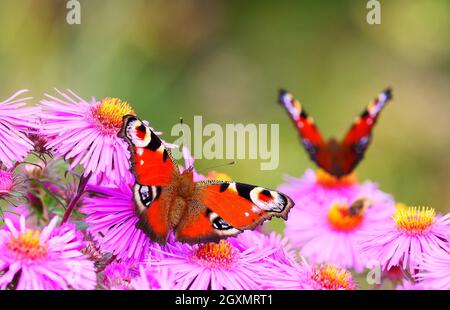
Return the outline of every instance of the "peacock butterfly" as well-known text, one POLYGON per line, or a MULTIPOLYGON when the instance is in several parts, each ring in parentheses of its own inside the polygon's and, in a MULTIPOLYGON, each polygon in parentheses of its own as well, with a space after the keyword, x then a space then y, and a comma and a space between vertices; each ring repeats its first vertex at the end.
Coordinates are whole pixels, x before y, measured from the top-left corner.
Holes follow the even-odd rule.
POLYGON ((145 122, 132 115, 128 115, 123 118, 122 128, 119 135, 128 142, 131 155, 131 168, 136 180, 133 189, 134 202, 136 207, 136 211, 140 218, 138 225, 152 240, 162 244, 166 243, 170 232, 174 232, 175 240, 187 243, 196 243, 216 241, 239 234, 244 230, 253 229, 258 225, 274 216, 287 219, 287 214, 294 204, 289 197, 276 191, 257 186, 234 182, 218 181, 218 180, 194 182, 193 177, 193 168, 187 169, 181 173, 164 144, 145 122))
POLYGON ((293 121, 299 133, 302 142, 311 159, 322 169, 337 178, 340 178, 351 173, 362 159, 370 143, 372 134, 372 130, 383 108, 392 97, 392 93, 390 87, 379 95, 375 100, 370 103, 361 115, 353 124, 342 141, 338 141, 333 138, 328 141, 325 141, 312 118, 307 115, 300 102, 294 98, 291 94, 284 90, 279 90, 279 102, 287 111, 290 117, 293 121))

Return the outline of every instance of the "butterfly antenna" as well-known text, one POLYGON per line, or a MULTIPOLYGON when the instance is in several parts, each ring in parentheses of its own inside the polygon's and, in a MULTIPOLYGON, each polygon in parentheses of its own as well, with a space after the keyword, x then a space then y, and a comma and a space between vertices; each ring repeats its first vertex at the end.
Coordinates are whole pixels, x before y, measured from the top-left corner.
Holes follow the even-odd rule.
MULTIPOLYGON (((180 125, 183 125, 184 123, 183 117, 181 116, 180 115, 179 120, 180 125)), ((181 126, 183 136, 185 135, 184 126, 181 126)), ((178 145, 178 147, 180 150, 181 151, 182 146, 180 145, 178 145)))
POLYGON ((232 161, 227 163, 217 165, 215 166, 206 167, 199 170, 197 170, 197 172, 201 172, 202 171, 215 169, 227 166, 232 166, 236 164, 236 161, 232 161))

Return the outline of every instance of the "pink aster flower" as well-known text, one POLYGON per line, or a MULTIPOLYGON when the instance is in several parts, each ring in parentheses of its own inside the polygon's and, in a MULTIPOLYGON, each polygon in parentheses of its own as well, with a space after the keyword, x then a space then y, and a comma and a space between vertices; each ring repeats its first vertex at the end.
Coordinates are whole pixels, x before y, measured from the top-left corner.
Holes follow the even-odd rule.
POLYGON ((0 200, 3 200, 7 202, 11 205, 15 206, 17 201, 25 196, 26 188, 27 185, 24 182, 23 178, 14 174, 14 171, 10 169, 3 169, 0 164, 0 200))
POLYGON ((118 136, 122 123, 123 116, 135 113, 128 103, 116 98, 105 98, 98 102, 94 97, 88 102, 69 90, 65 93, 57 90, 61 98, 54 97, 46 94, 47 98, 40 101, 43 108, 42 118, 44 123, 42 131, 47 137, 49 141, 46 147, 54 151, 56 155, 71 161, 70 169, 80 164, 84 167, 84 177, 91 173, 93 177, 100 175, 108 179, 118 181, 129 181, 129 153, 127 143, 118 136))
POLYGON ((284 290, 355 290, 357 286, 351 274, 348 270, 344 269, 337 265, 328 263, 314 266, 308 264, 304 258, 301 264, 298 263, 280 266, 283 268, 275 268, 271 270, 270 281, 265 281, 265 289, 284 290))
POLYGON ((104 274, 104 278, 103 282, 105 287, 112 290, 129 290, 131 287, 131 281, 134 275, 134 273, 130 265, 123 263, 112 263, 105 267, 104 274))
POLYGON ((0 162, 8 168, 12 168, 15 161, 20 162, 24 159, 33 148, 33 142, 28 138, 26 134, 31 132, 38 127, 36 120, 40 110, 39 107, 28 107, 26 101, 32 98, 30 97, 23 98, 19 97, 28 90, 21 90, 16 93, 5 101, 0 102, 0 162))
POLYGON ((20 217, 20 229, 16 229, 9 219, 5 219, 6 229, 0 230, 0 289, 5 289, 12 286, 16 289, 22 290, 65 289, 94 289, 96 282, 95 266, 80 251, 84 245, 73 226, 65 225, 55 229, 58 219, 54 217, 42 231, 27 229, 24 217, 20 217), (13 283, 17 280, 17 284, 13 283))
POLYGON ((339 265, 345 268, 353 268, 358 271, 362 271, 368 260, 361 256, 357 238, 359 232, 370 231, 386 222, 395 211, 393 197, 379 190, 376 184, 370 182, 358 183, 354 175, 337 179, 319 170, 317 173, 311 170, 307 170, 303 178, 299 179, 289 177, 286 184, 282 185, 277 189, 293 198, 295 206, 292 210, 286 223, 285 233, 291 242, 292 246, 300 249, 300 253, 314 264, 327 262, 339 265))
POLYGON ((397 290, 426 290, 426 289, 422 283, 419 283, 411 281, 408 279, 403 279, 401 284, 397 285, 395 288, 397 290))
POLYGON ((431 254, 424 254, 423 261, 421 265, 421 271, 415 276, 417 280, 421 281, 421 284, 428 289, 441 290, 450 290, 450 253, 443 250, 439 250, 431 254))
POLYGON ((361 232, 359 240, 364 256, 379 263, 384 270, 388 270, 393 266, 399 265, 404 269, 408 269, 413 274, 420 265, 424 254, 431 254, 441 250, 449 251, 450 231, 450 214, 441 217, 436 215, 435 210, 431 208, 403 207, 399 207, 392 218, 383 226, 370 231, 369 230, 361 232))
POLYGON ((28 207, 24 205, 18 205, 18 206, 7 208, 3 210, 0 210, 0 218, 4 223, 5 219, 9 219, 13 225, 16 229, 20 229, 20 218, 24 216, 27 220, 30 215, 30 211, 28 207))
POLYGON ((100 247, 103 252, 108 252, 125 262, 130 263, 138 263, 144 260, 152 243, 146 234, 140 229, 135 226, 139 219, 136 214, 132 196, 132 183, 123 182, 118 185, 108 186, 95 186, 89 185, 88 190, 96 194, 83 200, 83 205, 80 211, 86 215, 85 221, 89 226, 88 231, 100 247))
POLYGON ((140 265, 139 271, 139 275, 131 280, 131 287, 136 290, 169 290, 174 288, 174 284, 175 282, 170 270, 166 269, 157 270, 157 269, 149 267, 149 268, 144 267, 144 265, 140 265))
POLYGON ((261 233, 262 232, 254 233, 249 231, 245 231, 236 241, 243 248, 251 248, 253 247, 259 249, 272 249, 270 254, 264 260, 264 262, 271 264, 275 262, 277 266, 281 266, 282 269, 284 265, 290 265, 294 264, 297 259, 296 254, 294 250, 289 243, 288 239, 273 231, 267 234, 261 233))
POLYGON ((271 240, 258 244, 254 244, 249 241, 254 239, 245 235, 252 234, 260 234, 256 232, 248 231, 235 238, 222 240, 218 243, 209 243, 192 245, 175 242, 171 242, 162 247, 158 246, 154 248, 148 262, 151 267, 160 272, 169 269, 175 280, 174 289, 207 290, 258 289, 262 288, 262 275, 271 273, 275 266, 273 258, 277 256, 276 252, 280 250, 278 243, 274 244, 271 240), (264 248, 260 247, 264 244, 264 248))
POLYGON ((15 182, 14 178, 15 180, 14 175, 12 171, 4 170, 0 168, 0 199, 10 195, 14 192, 15 182))

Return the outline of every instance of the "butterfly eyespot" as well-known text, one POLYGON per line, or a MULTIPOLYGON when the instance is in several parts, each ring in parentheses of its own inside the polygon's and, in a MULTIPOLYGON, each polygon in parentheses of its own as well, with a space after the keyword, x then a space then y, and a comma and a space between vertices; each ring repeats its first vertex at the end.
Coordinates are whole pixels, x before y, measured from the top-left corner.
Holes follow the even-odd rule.
POLYGON ((145 125, 141 123, 142 124, 136 127, 136 131, 143 132, 141 133, 146 133, 146 129, 145 125))
POLYGON ((136 147, 145 147, 150 141, 150 135, 149 130, 144 124, 144 123, 139 120, 135 119, 131 119, 127 124, 125 132, 125 134, 128 139, 130 143, 136 147))
POLYGON ((141 195, 141 199, 143 200, 147 199, 150 195, 149 188, 146 186, 144 186, 139 190, 141 195))
POLYGON ((229 224, 222 218, 221 217, 217 217, 213 220, 212 224, 213 228, 217 229, 218 230, 226 230, 234 228, 229 224))
POLYGON ((145 140, 148 135, 147 133, 147 129, 144 124, 140 122, 140 125, 135 127, 136 137, 141 140, 145 140))
POLYGON ((268 197, 272 197, 272 196, 269 190, 265 189, 264 189, 260 192, 260 196, 261 195, 268 197))
POLYGON ((161 188, 157 186, 142 186, 138 184, 135 187, 135 197, 136 199, 144 208, 148 208, 154 200, 158 199, 161 192, 161 188))

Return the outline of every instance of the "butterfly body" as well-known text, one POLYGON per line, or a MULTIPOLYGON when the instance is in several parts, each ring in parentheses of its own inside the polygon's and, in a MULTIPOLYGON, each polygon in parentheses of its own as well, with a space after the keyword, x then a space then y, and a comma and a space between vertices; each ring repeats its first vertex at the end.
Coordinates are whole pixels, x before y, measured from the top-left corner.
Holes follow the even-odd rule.
POLYGON ((274 216, 287 219, 287 215, 290 209, 294 204, 290 198, 278 192, 260 187, 236 182, 228 182, 215 180, 198 182, 194 182, 194 175, 192 167, 181 172, 174 163, 168 151, 160 140, 146 124, 132 115, 124 116, 122 129, 120 135, 129 143, 131 155, 132 171, 136 179, 133 189, 133 195, 137 213, 141 219, 138 225, 153 240, 162 244, 168 241, 169 234, 173 231, 177 241, 192 243, 215 241, 231 236, 236 235, 246 229, 253 229, 258 225, 274 216))
POLYGON ((332 138, 324 145, 317 149, 317 155, 311 159, 316 162, 319 166, 330 174, 339 178, 344 176, 348 174, 352 169, 347 160, 353 156, 354 150, 350 146, 340 142, 336 139, 332 138))
POLYGON ((329 172, 333 175, 340 175, 342 172, 342 166, 344 157, 343 154, 345 153, 341 146, 337 141, 337 140, 333 138, 328 141, 318 152, 317 157, 317 162, 326 168, 325 170, 329 172))
POLYGON ((293 121, 299 133, 302 142, 311 159, 321 168, 338 179, 351 173, 362 159, 371 140, 373 126, 374 126, 380 113, 392 96, 390 89, 386 89, 372 102, 367 107, 361 115, 354 123, 344 138, 340 141, 334 138, 327 141, 324 140, 314 121, 305 111, 299 101, 294 98, 291 94, 284 90, 280 90, 279 95, 279 102, 286 110, 293 121))

